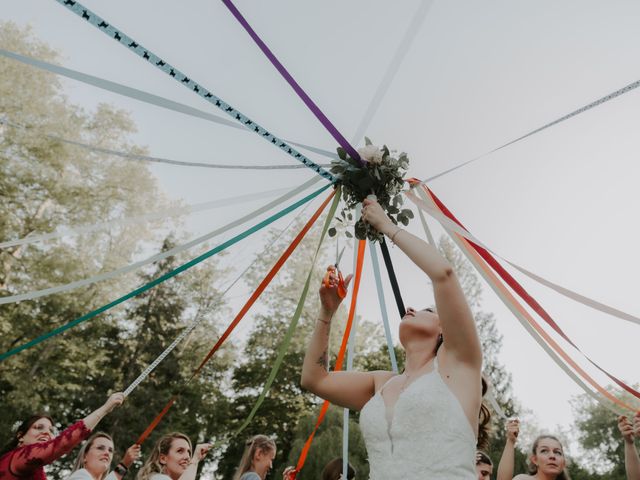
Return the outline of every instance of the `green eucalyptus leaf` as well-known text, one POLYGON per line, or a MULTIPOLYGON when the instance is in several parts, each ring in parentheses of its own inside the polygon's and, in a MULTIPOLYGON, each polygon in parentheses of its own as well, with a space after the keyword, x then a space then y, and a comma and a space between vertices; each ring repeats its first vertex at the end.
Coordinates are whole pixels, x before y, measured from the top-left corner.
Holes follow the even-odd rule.
POLYGON ((340 159, 345 160, 347 159, 347 153, 345 149, 341 147, 337 147, 337 152, 340 159))
POLYGON ((403 209, 401 212, 402 215, 407 217, 410 219, 414 218, 414 216, 413 212, 409 209, 403 209))
POLYGON ((332 227, 327 232, 330 237, 334 237, 335 236, 337 232, 336 228, 332 227))
POLYGON ((364 137, 365 141, 365 145, 367 145, 365 146, 372 145, 372 143, 370 139, 366 136, 364 137))

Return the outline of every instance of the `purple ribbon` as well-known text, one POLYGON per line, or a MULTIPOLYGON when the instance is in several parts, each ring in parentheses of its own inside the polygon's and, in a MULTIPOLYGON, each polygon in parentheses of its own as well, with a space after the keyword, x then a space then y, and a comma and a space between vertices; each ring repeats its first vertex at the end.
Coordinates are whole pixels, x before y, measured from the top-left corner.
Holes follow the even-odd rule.
POLYGON ((347 152, 350 157, 355 159, 364 166, 364 162, 358 153, 349 143, 313 101, 306 93, 271 51, 249 24, 240 12, 230 0, 221 0, 235 17, 266 56, 302 100, 343 149, 347 152))

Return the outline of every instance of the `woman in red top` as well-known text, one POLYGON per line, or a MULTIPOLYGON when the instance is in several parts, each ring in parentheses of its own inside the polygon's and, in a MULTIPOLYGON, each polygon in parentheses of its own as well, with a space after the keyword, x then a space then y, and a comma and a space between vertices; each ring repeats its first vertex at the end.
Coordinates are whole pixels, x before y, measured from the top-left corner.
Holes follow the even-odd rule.
POLYGON ((11 441, 0 451, 0 480, 46 480, 43 466, 53 462, 70 451, 89 435, 102 418, 123 402, 125 396, 121 393, 115 393, 109 397, 105 404, 81 420, 70 426, 58 435, 54 437, 53 421, 49 416, 41 414, 33 415, 20 425, 11 441))

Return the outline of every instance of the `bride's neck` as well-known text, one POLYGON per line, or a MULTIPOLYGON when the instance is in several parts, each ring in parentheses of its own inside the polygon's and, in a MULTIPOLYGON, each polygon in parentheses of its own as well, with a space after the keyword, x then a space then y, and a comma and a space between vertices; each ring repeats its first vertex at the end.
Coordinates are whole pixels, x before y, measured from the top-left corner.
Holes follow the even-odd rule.
POLYGON ((423 349, 418 350, 408 350, 406 353, 406 357, 405 368, 404 373, 411 375, 419 371, 424 367, 435 357, 435 353, 426 351, 423 349))

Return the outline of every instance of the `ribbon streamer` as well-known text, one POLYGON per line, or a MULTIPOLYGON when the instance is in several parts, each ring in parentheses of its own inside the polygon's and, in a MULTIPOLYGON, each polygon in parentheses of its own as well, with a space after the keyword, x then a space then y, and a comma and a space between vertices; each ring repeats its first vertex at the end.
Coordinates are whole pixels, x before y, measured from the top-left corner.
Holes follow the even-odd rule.
MULTIPOLYGON (((616 383, 619 386, 639 399, 640 399, 640 393, 625 383, 602 368, 588 357, 565 333, 561 328, 538 302, 507 272, 487 250, 470 242, 473 247, 504 281, 559 335, 574 348, 583 355, 585 359, 616 383)), ((427 189, 427 193, 432 196, 434 202, 443 213, 464 228, 464 227, 437 197, 434 193, 427 189)))
POLYGON ((385 96, 406 55, 410 49, 416 36, 420 29, 434 0, 422 0, 418 9, 415 13, 383 76, 360 122, 352 139, 352 143, 356 144, 361 141, 385 96))
MULTIPOLYGON (((342 471, 343 478, 347 478, 347 474, 349 462, 349 408, 343 408, 343 441, 342 448, 343 452, 342 457, 342 471)), ((347 353, 347 364, 346 371, 351 371, 353 368, 353 362, 355 354, 355 349, 357 330, 358 326, 357 307, 354 313, 353 327, 348 340, 347 353)), ((361 216, 361 206, 357 204, 355 219, 357 222, 361 216)), ((353 271, 356 271, 357 267, 357 250, 354 250, 353 267, 353 271)))
POLYGON ((60 4, 103 32, 142 58, 172 77, 184 86, 229 115, 247 128, 252 130, 259 135, 331 182, 335 182, 334 176, 286 143, 213 94, 202 86, 165 61, 113 26, 75 0, 55 0, 60 4))
POLYGON ((171 278, 203 261, 256 232, 314 198, 327 189, 330 185, 328 184, 311 194, 241 233, 190 261, 107 304, 72 321, 36 338, 26 343, 0 354, 0 361, 3 361, 12 356, 22 351, 60 334, 67 330, 95 317, 100 314, 140 294, 171 278))
MULTIPOLYGON (((199 162, 193 162, 176 160, 146 155, 130 153, 96 146, 50 134, 45 134, 46 137, 59 142, 75 146, 86 150, 123 158, 127 160, 147 162, 165 164, 178 166, 217 169, 246 170, 282 170, 301 169, 308 168, 304 165, 300 164, 266 165, 252 165, 222 164, 199 162)), ((9 125, 15 128, 28 129, 28 127, 0 118, 0 124, 4 124, 9 125)), ((330 164, 320 165, 327 168, 330 164)))
MULTIPOLYGON (((126 397, 130 395, 141 382, 145 380, 148 376, 175 348, 186 337, 201 323, 204 317, 196 317, 192 323, 154 360, 123 392, 126 397)), ((284 234, 299 216, 299 213, 295 218, 291 220, 287 226, 281 231, 276 239, 266 247, 260 255, 256 255, 253 261, 231 282, 221 294, 221 298, 224 298, 231 289, 257 262, 268 249, 272 247, 273 243, 277 243, 284 234)), ((301 213, 305 210, 304 208, 301 213)))
MULTIPOLYGON (((428 205, 425 201, 417 199, 413 193, 410 191, 405 193, 419 209, 428 213, 441 223, 445 229, 452 231, 476 244, 504 261, 508 264, 533 280, 542 284, 562 295, 586 306, 610 315, 633 323, 640 324, 640 318, 592 299, 579 294, 552 282, 512 262, 494 251, 461 226, 442 214, 441 212, 428 205)), ((417 191, 421 193, 419 188, 417 191)))
MULTIPOLYGON (((60 66, 14 52, 0 49, 0 55, 4 56, 31 66, 93 86, 114 93, 131 98, 138 101, 194 117, 209 121, 246 132, 250 131, 237 123, 218 116, 172 100, 121 84, 60 66)), ((301 143, 285 139, 285 142, 332 159, 339 159, 336 153, 301 143)))
POLYGON ((200 244, 233 228, 255 218, 261 214, 282 203, 310 186, 320 180, 319 176, 312 179, 283 196, 278 198, 264 206, 240 218, 233 221, 228 224, 191 241, 187 243, 159 253, 148 258, 121 268, 84 279, 55 287, 19 294, 4 297, 0 297, 0 304, 6 304, 25 300, 29 300, 52 294, 65 292, 101 281, 107 280, 130 272, 138 269, 145 265, 159 261, 163 259, 177 254, 189 249, 194 246, 200 244))
POLYGON ((575 116, 592 109, 620 96, 634 90, 640 86, 640 79, 582 107, 551 122, 546 124, 527 133, 490 151, 459 164, 440 173, 430 177, 422 181, 424 183, 429 182, 479 160, 509 146, 540 132, 565 121, 575 116))
POLYGON ((392 368, 393 372, 397 374, 398 372, 397 360, 395 355, 395 351, 391 334, 387 310, 382 283, 378 258, 374 246, 370 243, 370 251, 378 299, 379 299, 381 313, 383 321, 383 325, 392 368))
MULTIPOLYGON (((349 313, 341 344, 336 361, 334 371, 338 371, 342 370, 348 340, 350 335, 353 322, 361 278, 366 242, 361 239, 358 244, 357 264, 353 284, 353 289, 349 313)), ((330 404, 331 403, 325 400, 322 405, 319 415, 314 428, 304 445, 302 449, 294 472, 291 478, 294 480, 303 467, 315 435, 323 421, 330 404)))
POLYGON ((503 302, 511 311, 519 322, 550 357, 583 391, 609 410, 617 414, 622 414, 624 409, 634 410, 632 407, 620 401, 601 386, 578 365, 573 360, 545 331, 499 281, 489 267, 464 238, 448 232, 453 240, 461 249, 480 274, 503 302), (569 365, 594 387, 602 395, 599 395, 588 387, 571 369, 569 365))
POLYGON ((404 318, 406 311, 395 272, 393 266, 387 244, 384 238, 380 242, 380 247, 385 265, 389 278, 396 303, 399 312, 400 318, 404 318))
MULTIPOLYGON (((445 227, 459 247, 503 302, 521 322, 520 322, 552 358, 567 373, 589 394, 602 403, 602 399, 582 383, 552 351, 544 342, 544 340, 556 350, 560 356, 588 381, 603 395, 613 402, 625 408, 633 408, 621 402, 603 388, 569 357, 564 351, 544 330, 507 290, 490 270, 487 264, 487 260, 478 252, 476 246, 470 241, 457 234, 453 235, 445 227), (535 329, 535 333, 531 328, 535 329)), ((432 195, 431 200, 436 207, 441 208, 434 195, 425 189, 425 194, 419 190, 425 201, 429 201, 426 193, 432 195)), ((445 214, 450 212, 442 210, 445 214)))
POLYGON ((277 353, 276 359, 274 363, 260 395, 245 420, 235 433, 236 436, 242 432, 251 422, 267 395, 275 379, 290 345, 292 337, 303 311, 305 303, 309 290, 312 277, 320 250, 331 222, 335 215, 340 198, 340 187, 338 187, 333 202, 327 215, 313 259, 311 264, 310 269, 292 319, 277 353))
POLYGON ((182 385, 178 393, 174 395, 138 439, 135 444, 141 445, 155 428, 166 414, 178 398, 188 383, 198 376, 204 367, 226 340, 248 311, 258 299, 286 261, 297 247, 308 231, 318 218, 326 206, 336 193, 334 189, 301 230, 289 246, 267 274, 236 316, 192 374, 182 385))
POLYGON ((352 158, 364 165, 364 161, 360 157, 358 153, 343 136, 326 116, 300 86, 253 29, 235 6, 231 0, 221 0, 230 11, 265 55, 305 104, 337 142, 349 155, 352 158))
POLYGON ((508 420, 508 418, 504 411, 500 406, 491 391, 488 391, 485 395, 484 397, 489 403, 493 409, 496 414, 503 420, 508 420))
POLYGON ((29 235, 19 239, 0 242, 0 248, 6 248, 14 246, 31 244, 64 237, 68 237, 108 228, 114 226, 121 226, 136 225, 143 222, 167 218, 187 214, 219 208, 231 205, 237 205, 242 203, 265 198, 288 191, 288 189, 276 189, 232 197, 180 207, 109 221, 92 224, 88 224, 62 228, 46 234, 29 235))

